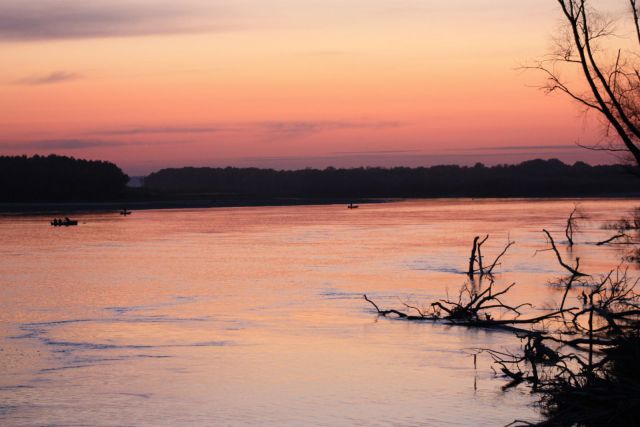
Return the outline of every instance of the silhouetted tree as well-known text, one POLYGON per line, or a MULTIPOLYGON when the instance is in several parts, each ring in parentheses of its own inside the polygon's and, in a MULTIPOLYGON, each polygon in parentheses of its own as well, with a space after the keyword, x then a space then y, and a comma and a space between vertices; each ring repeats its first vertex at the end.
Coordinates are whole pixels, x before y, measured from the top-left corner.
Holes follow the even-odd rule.
POLYGON ((100 200, 117 196, 122 192, 129 179, 115 164, 103 161, 93 161, 77 159, 70 157, 52 155, 48 156, 35 156, 31 157, 23 156, 0 156, 0 202, 44 202, 100 200))
POLYGON ((501 165, 488 167, 478 164, 472 167, 452 166, 378 168, 366 168, 344 169, 328 168, 323 170, 311 169, 289 171, 249 168, 196 168, 164 169, 149 175, 144 181, 147 189, 178 193, 200 193, 240 195, 244 197, 340 197, 344 198, 365 197, 524 197, 594 196, 616 193, 630 193, 638 190, 637 178, 630 175, 623 166, 592 166, 579 162, 571 166, 553 159, 528 161, 517 165, 501 165))
POLYGON ((629 13, 626 21, 614 28, 614 22, 599 11, 591 7, 592 0, 557 0, 560 6, 565 24, 559 36, 555 38, 555 47, 550 54, 540 60, 531 67, 542 71, 548 77, 543 89, 549 92, 562 92, 581 104, 586 110, 596 112, 607 129, 607 137, 611 131, 614 137, 601 144, 585 148, 630 154, 635 164, 640 165, 640 58, 640 26, 637 0, 618 0, 627 4, 629 13), (563 72, 579 73, 584 78, 582 86, 570 83, 563 78, 563 72), (626 28, 633 35, 632 40, 620 37, 616 30, 620 31, 626 28))

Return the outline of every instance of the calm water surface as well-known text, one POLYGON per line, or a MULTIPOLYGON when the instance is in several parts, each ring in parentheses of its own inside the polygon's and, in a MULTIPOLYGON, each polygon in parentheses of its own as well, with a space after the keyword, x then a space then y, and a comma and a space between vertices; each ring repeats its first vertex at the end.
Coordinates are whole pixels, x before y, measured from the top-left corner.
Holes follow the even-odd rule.
MULTIPOLYGON (((79 215, 79 227, 53 228, 43 216, 0 217, 0 425, 251 425, 376 426, 503 425, 517 418, 535 420, 539 416, 527 389, 501 392, 504 381, 494 378, 489 361, 481 357, 475 371, 470 353, 475 347, 512 348, 519 342, 510 334, 378 318, 361 296, 365 292, 385 306, 402 307, 402 301, 425 306, 434 299, 456 294, 462 285, 471 242, 475 234, 491 234, 483 252, 492 259, 509 238, 517 242, 499 268, 498 286, 517 281, 511 301, 533 301, 541 308, 553 304, 561 292, 546 284, 562 273, 550 252, 534 252, 546 247, 541 228, 549 228, 561 242, 564 221, 574 206, 574 201, 506 201, 436 200, 367 205, 353 211, 341 206, 273 207, 135 212, 129 217, 106 213, 79 215)), ((586 272, 599 273, 617 264, 621 249, 588 244, 611 235, 600 227, 603 221, 619 219, 640 201, 591 200, 579 202, 590 218, 582 221, 576 248, 567 257, 579 256, 586 272)))

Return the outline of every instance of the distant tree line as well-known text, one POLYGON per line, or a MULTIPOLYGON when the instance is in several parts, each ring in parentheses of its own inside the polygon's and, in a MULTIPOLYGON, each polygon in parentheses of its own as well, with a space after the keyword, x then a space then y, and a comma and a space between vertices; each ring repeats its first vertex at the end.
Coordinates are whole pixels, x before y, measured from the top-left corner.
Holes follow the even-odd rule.
POLYGON ((102 200, 118 196, 124 189, 129 179, 118 166, 112 163, 104 161, 91 161, 56 155, 42 156, 37 155, 32 157, 24 156, 0 156, 0 202, 47 202, 70 201, 85 201, 102 200))
POLYGON ((627 167, 619 165, 591 166, 583 162, 568 165, 556 159, 546 160, 525 161, 517 165, 502 165, 487 167, 480 163, 470 167, 452 165, 414 168, 401 167, 385 168, 324 169, 284 170, 249 168, 194 168, 164 169, 149 175, 144 182, 146 189, 176 193, 215 193, 243 195, 249 197, 447 197, 550 197, 636 194, 640 192, 640 179, 631 173, 627 167))

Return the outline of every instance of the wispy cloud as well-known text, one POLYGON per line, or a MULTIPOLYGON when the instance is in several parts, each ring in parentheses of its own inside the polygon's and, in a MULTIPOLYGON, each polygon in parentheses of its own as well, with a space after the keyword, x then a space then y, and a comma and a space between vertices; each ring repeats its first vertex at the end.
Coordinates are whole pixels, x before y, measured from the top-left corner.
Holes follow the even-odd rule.
POLYGON ((224 10, 220 1, 189 0, 179 1, 156 0, 152 3, 141 0, 93 0, 89 1, 67 0, 39 0, 35 1, 15 0, 2 0, 0 4, 0 41, 24 41, 116 37, 174 33, 196 32, 221 30, 227 27, 224 10))
POLYGON ((69 150, 113 146, 126 145, 126 143, 117 141, 107 141, 88 139, 43 139, 39 140, 33 140, 14 142, 16 141, 0 141, 0 147, 8 149, 49 150, 64 149, 69 150))
POLYGON ((63 71, 54 71, 50 73, 45 75, 25 77, 16 81, 15 84, 22 85, 47 85, 73 81, 83 78, 83 76, 79 74, 71 72, 63 71))
POLYGON ((396 128, 403 125, 398 122, 374 121, 274 121, 270 122, 262 122, 255 125, 276 136, 297 136, 305 134, 312 134, 326 131, 339 130, 379 129, 396 128))
POLYGON ((16 151, 23 150, 79 150, 95 148, 101 148, 120 147, 136 145, 145 145, 176 144, 176 141, 144 141, 122 140, 89 139, 75 138, 61 138, 59 139, 40 139, 17 141, 0 141, 0 149, 16 151))
POLYGON ((466 151, 517 151, 540 150, 576 150, 580 149, 577 145, 571 144, 562 144, 558 145, 524 145, 500 146, 478 147, 463 149, 466 151))
POLYGON ((273 137, 294 137, 334 130, 384 129, 403 126, 400 122, 370 121, 317 121, 312 120, 308 121, 269 121, 248 123, 244 122, 232 123, 220 123, 200 124, 181 126, 148 126, 144 125, 121 128, 101 129, 86 132, 86 135, 93 135, 109 137, 128 136, 138 136, 164 134, 202 134, 222 132, 230 132, 265 133, 273 137))
POLYGON ((229 131, 231 128, 213 125, 215 126, 177 126, 157 127, 151 126, 147 127, 143 126, 126 128, 110 129, 106 129, 89 132, 89 134, 107 136, 126 136, 143 135, 166 134, 196 134, 213 133, 223 131, 229 131))
POLYGON ((342 156, 346 155, 349 156, 370 155, 374 156, 379 155, 379 156, 394 155, 408 154, 417 153, 424 153, 424 150, 379 150, 377 151, 353 151, 333 152, 329 154, 333 155, 342 156))

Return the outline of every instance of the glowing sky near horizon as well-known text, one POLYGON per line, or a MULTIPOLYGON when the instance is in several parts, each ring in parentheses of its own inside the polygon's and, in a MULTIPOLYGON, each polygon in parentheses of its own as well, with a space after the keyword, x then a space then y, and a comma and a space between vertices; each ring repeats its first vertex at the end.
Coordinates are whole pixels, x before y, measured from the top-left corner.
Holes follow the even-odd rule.
POLYGON ((555 0, 273 0, 36 0, 0 0, 0 154, 61 154, 114 161, 129 173, 142 174, 162 167, 191 165, 289 167, 429 165, 439 163, 502 163, 540 157, 608 162, 609 156, 576 148, 574 142, 591 143, 600 137, 575 104, 559 96, 547 96, 531 86, 541 83, 541 75, 517 71, 517 67, 545 53, 560 19, 555 0))

